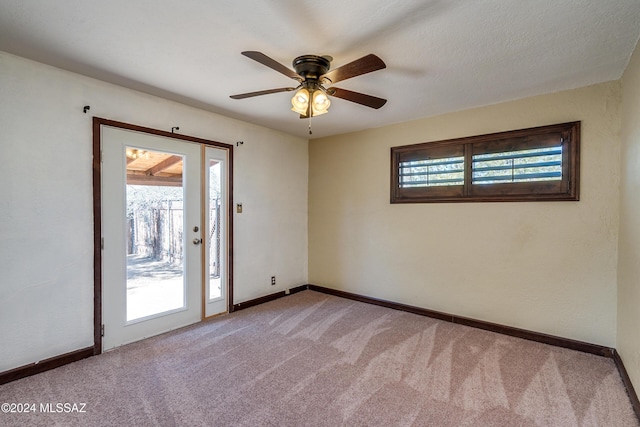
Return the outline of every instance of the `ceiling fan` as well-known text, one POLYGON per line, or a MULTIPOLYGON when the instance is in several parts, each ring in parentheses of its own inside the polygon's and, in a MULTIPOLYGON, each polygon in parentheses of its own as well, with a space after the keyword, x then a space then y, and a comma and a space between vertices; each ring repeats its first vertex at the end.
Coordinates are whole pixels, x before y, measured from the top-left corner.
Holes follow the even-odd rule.
POLYGON ((327 113, 331 103, 329 96, 340 98, 372 108, 377 109, 384 105, 388 100, 369 95, 335 87, 324 87, 350 78, 386 68, 386 64, 376 55, 370 54, 330 71, 330 64, 333 58, 329 56, 305 55, 295 58, 292 64, 294 71, 264 54, 256 51, 245 51, 241 54, 254 60, 298 82, 298 87, 286 87, 246 93, 231 96, 232 99, 241 99, 275 93, 293 91, 297 91, 292 99, 292 110, 300 114, 300 118, 308 118, 327 113))

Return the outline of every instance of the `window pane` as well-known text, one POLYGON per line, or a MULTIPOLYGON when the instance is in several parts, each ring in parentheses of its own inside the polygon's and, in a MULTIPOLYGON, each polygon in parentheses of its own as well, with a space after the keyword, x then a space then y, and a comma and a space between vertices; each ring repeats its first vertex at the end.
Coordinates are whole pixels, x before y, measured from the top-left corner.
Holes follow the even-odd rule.
POLYGON ((481 202, 579 200, 579 185, 580 121, 509 131, 401 146, 391 148, 391 172, 390 203, 481 202))
POLYGON ((480 184, 510 183, 523 182, 552 181, 562 180, 562 145, 558 146, 478 155, 473 155, 472 184, 480 184))
POLYGON ((400 162, 399 165, 399 184, 400 188, 443 186, 464 185, 464 156, 457 156, 455 157, 439 158, 400 162))
POLYGON ((127 247, 126 316, 127 322, 183 308, 186 300, 184 278, 184 231, 183 210, 184 192, 182 172, 183 156, 160 152, 146 152, 133 148, 127 148, 127 180, 126 193, 128 230, 127 247), (164 165, 160 169, 157 165, 164 165))
POLYGON ((221 218, 222 208, 221 204, 222 190, 221 162, 217 160, 209 160, 209 230, 208 234, 209 272, 209 300, 219 299, 222 295, 221 264, 221 244, 222 240, 221 227, 221 218))

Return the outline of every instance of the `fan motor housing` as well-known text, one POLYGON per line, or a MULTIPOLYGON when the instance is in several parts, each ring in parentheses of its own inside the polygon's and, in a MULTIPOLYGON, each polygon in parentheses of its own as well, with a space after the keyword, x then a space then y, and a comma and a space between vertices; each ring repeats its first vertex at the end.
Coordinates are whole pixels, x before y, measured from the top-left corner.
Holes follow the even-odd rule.
POLYGON ((309 79, 316 80, 329 71, 330 65, 330 61, 325 57, 314 55, 303 55, 294 59, 292 64, 295 71, 299 75, 304 79, 309 79))

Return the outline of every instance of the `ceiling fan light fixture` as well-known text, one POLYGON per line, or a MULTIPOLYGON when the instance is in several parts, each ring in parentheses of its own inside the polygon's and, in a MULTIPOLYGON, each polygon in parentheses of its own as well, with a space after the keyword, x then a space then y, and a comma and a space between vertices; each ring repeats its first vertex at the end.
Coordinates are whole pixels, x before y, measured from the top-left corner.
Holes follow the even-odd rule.
POLYGON ((305 115, 307 114, 309 103, 309 91, 305 88, 301 88, 295 93, 291 100, 292 106, 292 111, 299 113, 297 114, 305 115))
POLYGON ((322 89, 310 90, 307 88, 300 88, 294 95, 291 100, 292 106, 292 111, 293 111, 303 116, 308 116, 310 100, 311 98, 311 117, 326 114, 331 104, 330 100, 326 93, 322 89))
POLYGON ((386 68, 386 64, 374 54, 370 54, 330 71, 330 66, 333 58, 329 56, 303 55, 295 58, 292 63, 294 71, 259 51, 242 51, 243 55, 284 75, 298 82, 299 87, 284 87, 240 94, 229 96, 233 99, 241 99, 282 92, 296 91, 291 100, 292 106, 291 110, 299 114, 301 118, 309 118, 327 113, 331 103, 330 97, 335 97, 376 109, 380 108, 386 103, 386 99, 334 87, 327 88, 322 85, 329 85, 368 73, 386 68))
POLYGON ((312 103, 312 110, 313 116, 319 115, 327 113, 331 103, 330 99, 325 92, 321 90, 317 90, 313 92, 312 103))

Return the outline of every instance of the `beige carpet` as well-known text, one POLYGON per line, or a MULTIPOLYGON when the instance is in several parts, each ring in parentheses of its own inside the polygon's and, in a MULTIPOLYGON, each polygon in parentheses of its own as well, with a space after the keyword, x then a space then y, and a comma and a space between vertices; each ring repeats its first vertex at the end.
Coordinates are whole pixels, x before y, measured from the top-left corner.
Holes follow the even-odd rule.
POLYGON ((0 386, 0 402, 36 403, 36 414, 0 414, 1 426, 147 426, 490 426, 639 426, 614 363, 606 358, 558 348, 305 290, 295 295, 134 344, 42 374, 0 386), (57 409, 56 403, 86 403, 83 413, 40 413, 41 402, 57 409))

